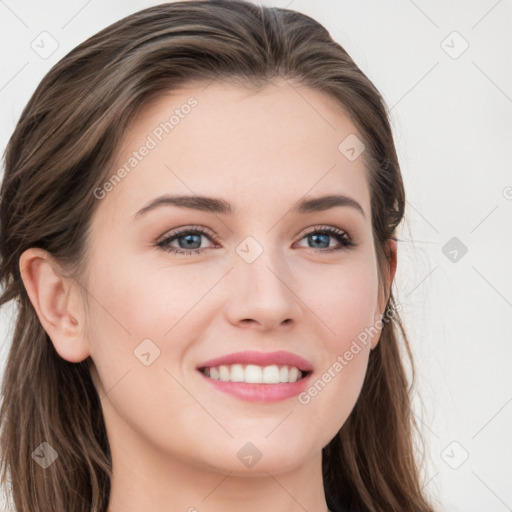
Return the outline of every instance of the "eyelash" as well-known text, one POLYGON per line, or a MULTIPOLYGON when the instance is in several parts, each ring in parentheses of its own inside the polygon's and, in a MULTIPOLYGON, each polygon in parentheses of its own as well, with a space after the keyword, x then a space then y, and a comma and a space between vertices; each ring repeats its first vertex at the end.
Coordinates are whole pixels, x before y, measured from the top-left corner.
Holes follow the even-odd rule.
MULTIPOLYGON (((187 234, 198 234, 203 235, 209 238, 214 242, 218 244, 220 239, 199 226, 192 226, 180 229, 171 233, 155 245, 167 252, 171 252, 175 254, 184 255, 197 255, 210 248, 206 248, 192 249, 188 250, 169 246, 169 243, 187 234)), ((350 235, 345 231, 333 227, 325 226, 315 226, 313 230, 304 234, 300 240, 312 234, 326 234, 331 235, 336 238, 341 245, 338 247, 318 249, 319 252, 328 253, 334 252, 350 248, 356 246, 350 235)), ((315 249, 312 246, 307 249, 315 249)))

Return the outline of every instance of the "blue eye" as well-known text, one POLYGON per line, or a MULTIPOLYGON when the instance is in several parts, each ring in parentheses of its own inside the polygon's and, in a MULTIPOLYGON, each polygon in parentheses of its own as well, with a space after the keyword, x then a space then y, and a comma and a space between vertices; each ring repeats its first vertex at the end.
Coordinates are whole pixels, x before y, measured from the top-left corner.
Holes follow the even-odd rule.
POLYGON ((314 230, 306 234, 303 238, 307 238, 313 242, 319 249, 318 244, 322 245, 322 244, 326 243, 328 247, 320 247, 321 252, 329 252, 336 251, 355 246, 355 244, 348 233, 337 228, 331 227, 315 227, 314 230), (331 238, 334 237, 339 242, 340 246, 329 247, 329 238, 331 238))
MULTIPOLYGON (((166 251, 182 255, 189 255, 200 254, 210 247, 201 247, 201 238, 205 236, 219 245, 219 239, 199 226, 193 226, 179 229, 170 233, 166 238, 156 244, 160 248, 166 251), (171 243, 177 241, 179 247, 172 246, 171 243)), ((308 247, 311 249, 319 248, 319 252, 330 252, 342 250, 356 245, 348 233, 337 228, 326 226, 315 226, 315 229, 304 235, 300 240, 307 239, 313 243, 313 247, 308 247), (339 245, 330 248, 330 238, 334 238, 338 241, 339 245), (326 244, 328 247, 321 247, 326 244)))
POLYGON ((177 254, 185 254, 187 255, 198 254, 204 251, 204 248, 200 248, 201 244, 201 237, 207 237, 215 240, 214 236, 198 226, 199 227, 189 227, 180 229, 173 232, 167 237, 161 241, 157 243, 157 246, 167 251, 176 253, 177 254), (169 245, 176 240, 178 241, 179 248, 169 245), (198 243, 200 247, 196 247, 198 243))

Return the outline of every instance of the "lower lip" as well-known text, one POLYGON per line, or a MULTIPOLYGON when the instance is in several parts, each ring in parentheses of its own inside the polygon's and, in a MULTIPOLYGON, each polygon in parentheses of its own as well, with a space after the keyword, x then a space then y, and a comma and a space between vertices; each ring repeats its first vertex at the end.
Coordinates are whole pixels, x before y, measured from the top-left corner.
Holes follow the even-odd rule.
POLYGON ((254 402, 275 402, 287 399, 295 396, 302 392, 307 386, 311 378, 311 373, 298 381, 291 383, 263 384, 251 384, 243 382, 222 381, 210 378, 199 372, 208 382, 222 392, 233 395, 244 400, 254 402))

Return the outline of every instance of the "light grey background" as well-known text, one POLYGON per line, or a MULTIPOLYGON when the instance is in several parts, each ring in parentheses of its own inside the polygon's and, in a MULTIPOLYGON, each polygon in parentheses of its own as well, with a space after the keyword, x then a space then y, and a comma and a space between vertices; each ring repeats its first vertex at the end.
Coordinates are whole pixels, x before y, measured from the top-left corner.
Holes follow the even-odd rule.
MULTIPOLYGON (((503 512, 512 509, 512 374, 509 369, 512 358, 512 142, 512 1, 452 1, 398 0, 393 2, 337 0, 275 0, 261 3, 299 10, 319 20, 345 48, 382 93, 390 109, 408 199, 405 223, 400 233, 399 260, 395 288, 416 360, 418 388, 424 401, 423 411, 416 396, 413 409, 426 435, 428 454, 424 488, 439 501, 439 512, 503 512)), ((0 0, 1 73, 0 78, 0 145, 3 151, 22 109, 45 73, 68 51, 94 33, 126 15, 161 2, 134 0, 26 1, 0 0)), ((1 313, 0 374, 9 348, 12 312, 7 306, 1 313)))

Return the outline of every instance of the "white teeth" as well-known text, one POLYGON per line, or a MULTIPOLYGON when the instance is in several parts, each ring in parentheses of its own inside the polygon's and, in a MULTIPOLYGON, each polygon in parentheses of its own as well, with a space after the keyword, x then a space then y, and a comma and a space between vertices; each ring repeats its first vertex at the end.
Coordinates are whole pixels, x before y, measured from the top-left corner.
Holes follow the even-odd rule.
POLYGON ((262 377, 262 368, 258 366, 254 365, 247 365, 245 369, 245 382, 250 383, 261 383, 263 382, 262 377))
POLYGON ((300 371, 295 367, 290 367, 289 372, 289 377, 288 375, 289 381, 294 382, 299 379, 300 375, 300 371))
POLYGON ((278 366, 274 365, 272 366, 268 366, 263 368, 263 382, 268 383, 272 383, 272 384, 281 382, 280 381, 279 376, 279 370, 278 366))
POLYGON ((272 365, 263 367, 256 365, 251 365, 234 364, 232 365, 221 365, 217 367, 212 367, 204 369, 203 373, 213 379, 223 381, 272 384, 294 382, 298 381, 302 377, 302 373, 297 367, 272 365))
POLYGON ((226 381, 230 380, 230 371, 228 367, 224 365, 222 365, 218 367, 219 371, 219 376, 221 381, 226 381))
POLYGON ((245 376, 245 372, 243 366, 240 364, 235 364, 231 366, 230 380, 234 382, 244 382, 245 376))

